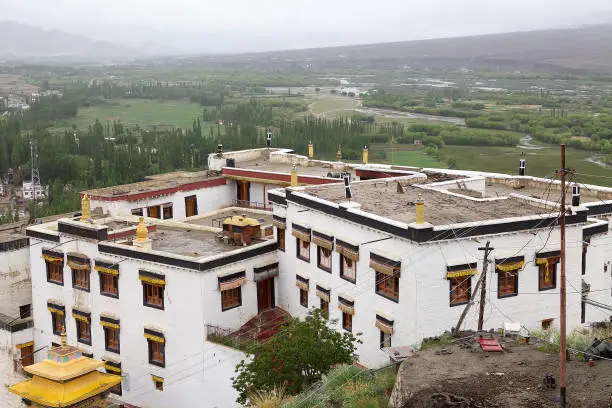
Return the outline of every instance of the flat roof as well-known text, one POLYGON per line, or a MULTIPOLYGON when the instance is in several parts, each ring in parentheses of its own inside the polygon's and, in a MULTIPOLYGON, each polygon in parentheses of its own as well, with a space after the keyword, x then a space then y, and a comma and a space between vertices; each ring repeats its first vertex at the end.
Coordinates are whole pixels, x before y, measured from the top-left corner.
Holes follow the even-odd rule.
MULTIPOLYGON (((369 180, 350 184, 353 197, 351 201, 361 204, 361 210, 397 221, 412 224, 415 220, 415 203, 420 192, 425 203, 425 221, 434 225, 441 225, 527 216, 553 212, 553 210, 540 208, 530 205, 523 200, 511 197, 492 200, 481 201, 406 184, 402 184, 403 193, 398 192, 398 181, 369 180)), ((305 187, 303 192, 322 199, 337 203, 346 202, 344 185, 327 185, 323 186, 305 187)))
MULTIPOLYGON (((158 225, 156 231, 150 232, 148 236, 152 241, 152 250, 161 251, 183 256, 198 258, 206 256, 211 256, 219 253, 231 251, 243 248, 242 246, 237 246, 230 244, 226 244, 221 240, 217 239, 217 233, 205 231, 184 229, 176 229, 158 225)), ((253 244, 263 242, 262 240, 253 240, 253 244)))
MULTIPOLYGON (((307 166, 299 164, 299 163, 295 165, 299 175, 303 175, 323 177, 327 177, 328 172, 329 173, 349 172, 355 176, 355 170, 341 162, 330 163, 313 160, 309 161, 307 166)), ((292 163, 288 162, 279 162, 266 159, 262 157, 256 160, 237 162, 235 167, 242 169, 273 172, 289 174, 292 168, 292 163)))
POLYGON ((86 193, 92 197, 104 197, 133 196, 138 195, 143 193, 154 192, 193 183, 209 180, 224 178, 216 172, 203 171, 195 172, 190 172, 180 171, 155 175, 146 177, 144 181, 83 191, 82 194, 86 193))

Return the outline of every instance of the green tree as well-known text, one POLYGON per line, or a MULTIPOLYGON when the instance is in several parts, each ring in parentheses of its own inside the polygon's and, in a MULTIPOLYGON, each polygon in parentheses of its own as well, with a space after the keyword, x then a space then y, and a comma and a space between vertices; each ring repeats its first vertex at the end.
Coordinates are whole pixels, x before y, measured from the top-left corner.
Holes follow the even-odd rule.
POLYGON ((256 344, 249 351, 250 360, 243 360, 237 365, 236 370, 237 375, 233 378, 233 386, 239 393, 238 402, 244 405, 247 401, 247 396, 252 393, 269 391, 280 388, 284 388, 291 394, 297 394, 306 387, 317 381, 335 365, 352 363, 356 357, 356 345, 361 342, 351 332, 334 330, 331 326, 337 324, 336 320, 329 321, 319 309, 312 309, 304 320, 295 320, 281 329, 280 333, 273 337, 264 344, 256 344))

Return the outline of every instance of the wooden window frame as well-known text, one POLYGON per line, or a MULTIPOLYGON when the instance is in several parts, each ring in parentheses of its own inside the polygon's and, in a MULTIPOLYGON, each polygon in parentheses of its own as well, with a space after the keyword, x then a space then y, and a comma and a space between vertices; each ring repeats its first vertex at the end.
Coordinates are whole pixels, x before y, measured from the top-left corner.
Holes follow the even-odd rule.
POLYGON ((379 345, 380 349, 382 349, 386 347, 391 347, 392 345, 392 334, 383 332, 384 331, 380 331, 380 336, 379 345))
POLYGON ((352 332, 352 323, 353 317, 350 313, 342 312, 342 328, 347 331, 352 332))
POLYGON ((320 246, 317 246, 317 267, 322 270, 327 272, 330 273, 332 272, 332 250, 330 249, 324 248, 320 246), (321 260, 323 256, 323 251, 328 251, 329 255, 324 257, 329 258, 329 267, 327 267, 321 264, 321 260))
POLYGON ((147 209, 147 217, 152 218, 158 219, 162 219, 162 209, 161 205, 154 205, 152 206, 148 206, 147 209), (156 208, 157 208, 157 214, 158 216, 156 217, 152 215, 151 210, 151 209, 156 208))
POLYGON ((300 294, 300 305, 306 308, 308 308, 308 291, 307 291, 303 289, 299 288, 300 294))
POLYGON ((310 242, 304 241, 296 237, 296 257, 301 260, 310 263, 310 242), (305 257, 301 255, 301 251, 300 250, 302 246, 305 248, 307 247, 302 244, 302 243, 306 243, 308 247, 308 257, 305 257))
POLYGON ((498 298, 504 298, 518 296, 519 274, 519 269, 511 271, 504 272, 506 271, 498 271, 497 290, 498 298), (506 280, 508 274, 514 274, 514 289, 512 292, 502 293, 502 281, 506 280))
POLYGON ((357 261, 346 257, 344 254, 340 254, 339 258, 340 270, 340 277, 345 280, 354 284, 356 284, 357 261), (348 263, 352 263, 352 267, 354 271, 354 279, 352 279, 348 276, 345 273, 345 266, 344 268, 345 261, 348 263))
POLYGON ((277 248, 282 251, 284 252, 285 251, 286 237, 286 230, 281 228, 277 228, 277 248))
POLYGON ((142 207, 138 208, 131 209, 131 215, 140 216, 144 216, 144 211, 142 207))
POLYGON ((155 390, 159 391, 163 391, 164 390, 163 385, 163 381, 154 380, 153 379, 154 383, 155 390))
POLYGON ((165 367, 165 348, 166 342, 156 342, 147 338, 148 346, 148 354, 149 364, 155 365, 161 367, 165 367), (156 348, 159 348, 160 350, 159 354, 161 355, 161 359, 154 359, 154 352, 156 348))
POLYGON ((76 324, 76 328, 77 342, 88 345, 91 345, 92 341, 91 330, 91 320, 84 321, 77 319, 75 319, 76 324), (82 336, 84 327, 84 333, 88 336, 84 337, 82 336))
POLYGON ((194 216, 198 215, 198 206, 197 197, 196 195, 193 195, 185 197, 185 211, 186 217, 194 216), (193 200, 194 204, 193 210, 194 208, 194 214, 190 215, 188 215, 188 213, 187 208, 188 210, 187 202, 193 200))
POLYGON ((52 328, 53 334, 60 335, 61 335, 62 331, 65 327, 65 314, 55 313, 57 312, 51 312, 52 316, 52 328))
POLYGON ((91 269, 89 268, 81 270, 82 269, 75 269, 71 268, 72 282, 72 287, 75 289, 82 290, 90 293, 91 275, 91 269), (82 286, 79 282, 79 280, 83 280, 81 276, 82 273, 86 279, 86 286, 82 286))
POLYGON ((52 262, 48 261, 45 261, 46 264, 47 282, 52 283, 63 286, 64 284, 63 269, 64 265, 63 261, 56 261, 52 262), (52 279, 52 275, 54 275, 55 274, 59 274, 60 280, 58 280, 52 279), (55 271, 52 271, 51 267, 52 265, 55 267, 59 267, 59 272, 55 271))
POLYGON ((232 289, 221 291, 221 306, 222 312, 230 310, 242 306, 242 285, 232 289), (230 300, 234 302, 230 304, 230 300))
POLYGON ((329 301, 327 301, 322 298, 320 298, 320 308, 323 315, 327 318, 329 318, 329 301))
MULTIPOLYGON (((120 353, 120 328, 116 328, 108 327, 104 326, 106 327, 103 327, 104 331, 104 342, 105 350, 108 351, 118 354, 120 353), (116 348, 111 345, 110 346, 109 339, 112 337, 108 334, 111 332, 116 332, 116 340, 117 340, 116 344, 117 346, 116 348)), ((114 338, 115 336, 111 336, 114 338)))
POLYGON ((169 219, 173 219, 173 204, 171 203, 166 203, 161 206, 161 215, 163 220, 169 219), (169 216, 167 216, 167 213, 169 213, 169 216))
POLYGON ((376 294, 394 302, 399 303, 399 276, 393 276, 384 274, 376 271, 375 276, 376 280, 375 284, 375 288, 376 294), (393 293, 389 293, 389 291, 385 290, 388 286, 395 287, 393 293), (392 284, 388 284, 388 282, 392 282, 392 284))
POLYGON ((19 306, 19 318, 22 319, 26 318, 31 317, 31 304, 27 304, 25 305, 19 306))
POLYGON ((544 278, 546 273, 546 264, 538 265, 538 287, 539 291, 543 291, 556 289, 557 281, 556 276, 557 278, 557 263, 555 263, 550 266, 552 270, 551 271, 552 282, 548 285, 545 286, 544 278))
POLYGON ((119 298, 119 289, 118 285, 119 281, 119 277, 120 276, 101 272, 99 274, 100 291, 100 295, 115 298, 119 298), (116 293, 106 291, 105 289, 104 280, 109 279, 113 280, 116 293))
POLYGON ((460 276, 462 277, 450 278, 449 280, 450 294, 449 303, 450 307, 458 306, 467 304, 470 301, 472 289, 472 284, 471 280, 472 276, 460 276), (461 286, 462 285, 467 286, 467 298, 459 298, 457 291, 461 286))
POLYGON ((541 322, 541 326, 542 330, 547 330, 552 328, 552 324, 554 319, 550 318, 546 319, 543 319, 541 322))
POLYGON ((150 307, 162 310, 164 310, 165 306, 165 284, 154 284, 142 281, 143 293, 143 306, 150 307), (149 299, 160 299, 160 303, 156 302, 152 303, 149 299), (154 289, 160 292, 158 296, 153 296, 154 289), (150 286, 151 296, 148 296, 147 291, 150 286))

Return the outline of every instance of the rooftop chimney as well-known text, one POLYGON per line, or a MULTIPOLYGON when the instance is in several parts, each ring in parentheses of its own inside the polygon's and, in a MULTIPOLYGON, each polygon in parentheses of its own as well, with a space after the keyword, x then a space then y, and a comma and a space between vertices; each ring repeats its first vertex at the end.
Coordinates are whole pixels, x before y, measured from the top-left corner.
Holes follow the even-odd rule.
POLYGON ((352 197, 352 192, 350 186, 350 174, 345 174, 343 178, 344 178, 345 194, 345 198, 350 201, 350 200, 352 197))
POLYGON ((580 206, 580 186, 576 184, 575 183, 572 187, 572 206, 580 206))
POLYGON ((314 146, 311 140, 308 145, 308 155, 309 159, 313 159, 314 157, 314 146))
POLYGON ((272 133, 269 128, 267 131, 266 138, 266 144, 269 149, 271 147, 272 137, 272 133))
POLYGON ((519 168, 519 175, 521 176, 525 176, 526 162, 526 160, 524 159, 520 159, 519 168))
POLYGON ((425 223, 424 214, 424 202, 422 198, 422 194, 420 193, 419 192, 418 197, 416 204, 416 218, 415 223, 418 224, 423 224, 425 223))
POLYGON ((368 149, 367 145, 365 146, 364 147, 362 153, 362 160, 363 164, 367 164, 368 162, 368 149))
POLYGON ((216 156, 221 157, 223 156, 223 145, 219 142, 217 148, 216 156))

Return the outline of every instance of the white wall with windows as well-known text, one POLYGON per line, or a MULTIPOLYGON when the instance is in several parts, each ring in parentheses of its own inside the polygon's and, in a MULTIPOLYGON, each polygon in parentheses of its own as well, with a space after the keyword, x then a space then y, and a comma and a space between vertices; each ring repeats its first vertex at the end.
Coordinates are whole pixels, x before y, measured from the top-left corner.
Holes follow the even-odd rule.
MULTIPOLYGON (((425 337, 436 336, 456 325, 465 304, 451 306, 451 285, 447 275, 448 266, 475 263, 478 275, 467 278, 473 291, 482 268, 484 252, 479 250, 489 239, 494 250, 489 257, 484 325, 486 329, 502 328, 507 321, 516 321, 530 329, 540 329, 544 320, 553 319, 552 326, 558 326, 559 264, 554 273, 554 288, 547 290, 539 290, 539 266, 535 261, 536 253, 559 250, 559 229, 544 228, 517 233, 507 233, 483 237, 416 244, 373 229, 288 202, 287 207, 274 205, 275 214, 286 217, 285 251, 279 251, 279 260, 281 268, 279 306, 285 308, 294 316, 304 316, 308 309, 300 304, 300 289, 296 285, 296 273, 309 281, 308 307, 320 307, 321 302, 316 289, 317 284, 330 289, 329 316, 342 322, 342 312, 338 307, 338 296, 346 295, 354 300, 354 314, 352 318, 352 332, 361 332, 362 344, 358 346, 359 360, 368 366, 382 365, 389 361, 387 354, 380 350, 381 332, 376 325, 377 315, 393 321, 392 346, 416 345, 425 337), (334 236, 335 242, 331 262, 331 273, 318 266, 316 245, 311 242, 309 246, 310 261, 298 258, 297 238, 292 235, 292 223, 334 236), (498 279, 501 272, 496 270, 496 263, 514 256, 524 256, 524 266, 519 270, 515 296, 498 297, 498 279), (401 262, 397 301, 385 295, 392 287, 383 288, 385 281, 370 266, 371 253, 401 262), (338 239, 359 246, 359 259, 356 263, 356 278, 354 283, 340 276, 341 255, 337 251, 338 239)), ((580 325, 581 301, 581 280, 580 269, 582 253, 578 245, 567 245, 568 328, 580 325)), ((580 242, 582 235, 582 226, 572 225, 567 228, 567 242, 580 242)), ((472 307, 462 327, 468 329, 476 329, 478 317, 478 307, 472 307)))

